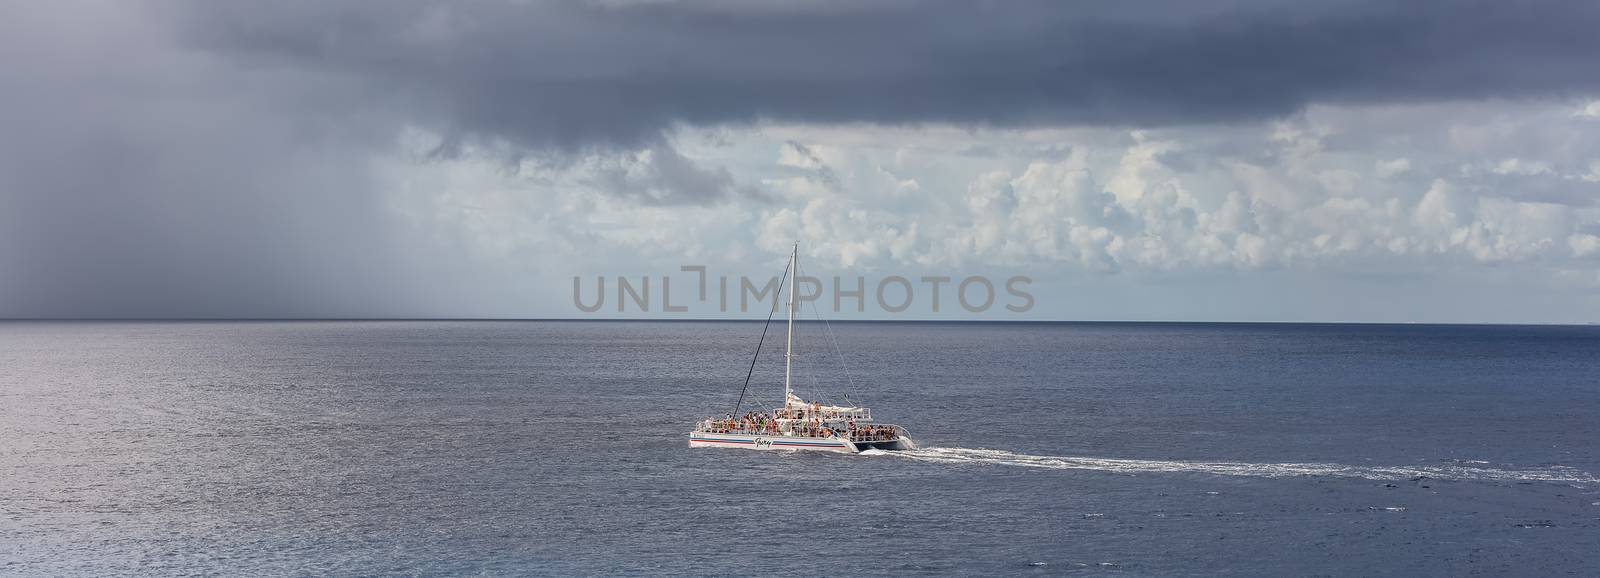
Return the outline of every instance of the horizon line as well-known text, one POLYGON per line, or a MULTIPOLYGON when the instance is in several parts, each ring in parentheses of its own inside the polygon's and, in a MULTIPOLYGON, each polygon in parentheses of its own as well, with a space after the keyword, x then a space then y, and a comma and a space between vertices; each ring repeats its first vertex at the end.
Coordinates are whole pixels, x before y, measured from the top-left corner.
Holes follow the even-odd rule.
MULTIPOLYGON (((677 322, 758 323, 766 320, 759 318, 712 317, 708 318, 682 317, 459 317, 159 317, 0 317, 0 323, 49 322, 73 323, 114 322, 168 322, 172 323, 239 322, 561 322, 623 322, 670 323, 677 322)), ((1589 327, 1600 326, 1600 322, 1489 322, 1389 321, 1320 321, 1298 320, 1267 321, 1187 320, 991 319, 938 319, 926 318, 904 319, 868 318, 826 319, 830 323, 1032 324, 1085 324, 1210 325, 1333 325, 1398 326, 1514 326, 1589 327)))

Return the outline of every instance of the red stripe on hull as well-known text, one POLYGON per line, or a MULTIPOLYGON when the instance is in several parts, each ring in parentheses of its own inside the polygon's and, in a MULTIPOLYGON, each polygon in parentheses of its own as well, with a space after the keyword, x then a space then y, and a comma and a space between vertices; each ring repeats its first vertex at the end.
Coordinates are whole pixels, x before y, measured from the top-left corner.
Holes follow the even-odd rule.
MULTIPOLYGON (((848 448, 848 446, 841 444, 826 444, 799 442, 790 442, 774 441, 769 444, 776 446, 804 447, 811 448, 848 448)), ((699 439, 691 438, 690 441, 700 443, 715 443, 745 445, 754 445, 755 441, 737 440, 699 439)))

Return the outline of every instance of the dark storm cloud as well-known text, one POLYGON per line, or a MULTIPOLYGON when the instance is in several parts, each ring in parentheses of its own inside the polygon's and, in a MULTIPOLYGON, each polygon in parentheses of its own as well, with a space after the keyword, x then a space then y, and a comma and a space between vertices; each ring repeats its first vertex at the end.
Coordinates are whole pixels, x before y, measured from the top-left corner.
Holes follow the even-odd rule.
POLYGON ((824 122, 1033 124, 1100 123, 1148 125, 1220 121, 1281 115, 1313 102, 1377 102, 1563 95, 1599 88, 1600 4, 1577 1, 1488 2, 1199 2, 1067 3, 1058 1, 962 2, 467 2, 459 3, 299 1, 264 3, 198 2, 187 6, 181 28, 187 42, 250 64, 314 70, 364 82, 385 102, 402 101, 443 130, 498 137, 538 147, 645 141, 675 123, 739 123, 759 119, 824 122))
POLYGON ((212 317, 389 315, 420 310, 426 293, 407 272, 406 244, 369 184, 361 143, 374 141, 380 123, 350 112, 358 109, 341 83, 297 72, 244 73, 224 62, 173 48, 155 14, 121 2, 9 5, 0 16, 0 246, 0 317, 212 317))
POLYGON ((675 151, 664 131, 678 125, 737 124, 756 120, 1014 125, 1097 123, 1153 125, 1272 117, 1315 102, 1375 102, 1558 96, 1596 89, 1597 4, 1587 2, 1401 3, 1187 2, 1069 4, 1058 2, 598 2, 138 2, 9 2, 0 7, 0 316, 324 316, 470 314, 516 306, 516 293, 466 262, 390 212, 368 169, 374 157, 390 153, 402 127, 419 127, 442 136, 447 148, 477 139, 574 164, 593 151, 651 156, 640 165, 599 166, 591 180, 639 203, 711 203, 754 194, 717 167, 699 167, 675 151))
POLYGON ((686 204, 709 204, 734 196, 761 198, 761 193, 752 187, 738 184, 726 168, 709 169, 698 165, 664 142, 657 141, 642 151, 596 157, 585 169, 589 176, 584 180, 597 189, 641 203, 661 205, 686 204))
POLYGON ((789 141, 784 144, 792 153, 801 159, 797 164, 811 170, 810 178, 830 190, 837 191, 843 190, 841 181, 836 172, 817 154, 804 144, 794 141, 789 141))

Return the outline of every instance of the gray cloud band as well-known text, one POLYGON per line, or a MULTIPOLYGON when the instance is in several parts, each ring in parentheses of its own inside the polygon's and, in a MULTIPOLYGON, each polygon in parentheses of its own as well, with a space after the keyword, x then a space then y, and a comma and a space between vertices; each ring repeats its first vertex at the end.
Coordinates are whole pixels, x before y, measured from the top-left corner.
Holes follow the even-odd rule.
POLYGON ((487 2, 443 4, 416 0, 378 3, 308 2, 240 3, 204 1, 182 4, 179 29, 190 44, 239 62, 309 71, 341 79, 376 102, 403 105, 452 135, 493 137, 532 147, 571 148, 603 143, 633 146, 651 141, 676 123, 710 125, 767 119, 802 122, 1160 125, 1262 118, 1287 113, 1313 102, 1389 102, 1567 95, 1600 87, 1591 56, 1600 51, 1600 3, 1578 1, 1480 2, 1346 0, 1311 4, 1242 0, 1220 2, 1062 3, 1055 0, 741 3, 713 1, 625 2, 487 2))

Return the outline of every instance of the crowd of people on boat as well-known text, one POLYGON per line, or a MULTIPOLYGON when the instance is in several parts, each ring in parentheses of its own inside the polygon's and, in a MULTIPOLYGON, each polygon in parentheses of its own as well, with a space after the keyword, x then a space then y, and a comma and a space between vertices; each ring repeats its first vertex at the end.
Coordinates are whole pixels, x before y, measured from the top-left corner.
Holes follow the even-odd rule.
POLYGON ((713 433, 763 434, 778 434, 778 422, 769 415, 749 412, 742 416, 735 419, 731 414, 720 420, 710 420, 709 431, 713 433))
MULTIPOLYGON (((790 421, 787 430, 780 431, 778 418, 764 413, 748 412, 740 417, 728 415, 721 419, 712 419, 702 423, 703 431, 726 434, 777 435, 823 438, 843 437, 856 442, 892 441, 898 436, 894 426, 857 424, 851 419, 836 429, 819 419, 790 421)), ((780 418, 788 410, 778 410, 780 418)))
POLYGON ((896 438, 897 435, 893 426, 877 425, 869 425, 853 428, 850 432, 850 439, 853 441, 862 441, 866 442, 879 441, 890 441, 896 438))

